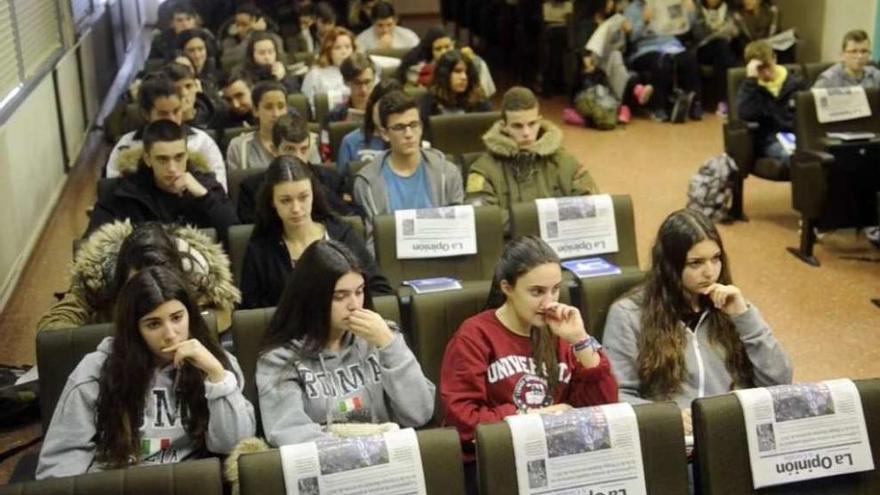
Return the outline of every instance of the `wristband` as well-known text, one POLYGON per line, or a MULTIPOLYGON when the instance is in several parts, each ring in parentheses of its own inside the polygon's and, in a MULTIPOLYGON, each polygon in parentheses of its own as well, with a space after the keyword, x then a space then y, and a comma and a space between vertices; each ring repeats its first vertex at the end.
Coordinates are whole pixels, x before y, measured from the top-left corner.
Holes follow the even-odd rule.
POLYGON ((593 337, 589 336, 573 344, 571 344, 572 350, 575 353, 588 349, 598 353, 602 347, 600 343, 593 337))

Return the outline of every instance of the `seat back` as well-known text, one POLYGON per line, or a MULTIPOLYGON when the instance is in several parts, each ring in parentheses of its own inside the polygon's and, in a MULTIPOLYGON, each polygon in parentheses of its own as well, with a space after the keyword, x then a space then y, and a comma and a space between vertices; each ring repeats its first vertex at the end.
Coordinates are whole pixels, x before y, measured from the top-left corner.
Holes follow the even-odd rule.
POLYGON ((798 149, 813 150, 822 150, 826 148, 823 142, 827 132, 880 131, 880 91, 876 88, 865 89, 872 114, 867 117, 837 122, 831 122, 823 124, 818 122, 815 100, 811 91, 804 91, 797 94, 795 125, 796 144, 798 149))
POLYGON ((227 171, 228 194, 231 204, 235 207, 237 207, 239 198, 241 183, 249 177, 265 172, 265 169, 259 168, 249 168, 244 170, 236 169, 231 169, 227 171))
POLYGON ((225 153, 232 140, 243 133, 255 131, 255 127, 247 126, 238 126, 236 127, 231 127, 222 129, 221 139, 217 141, 218 146, 224 154, 225 159, 225 153))
POLYGON ((582 313, 585 324, 590 335, 603 342, 605 324, 611 305, 628 291, 643 281, 646 274, 637 268, 623 269, 621 274, 596 277, 581 279, 577 285, 577 289, 580 293, 577 303, 582 313))
POLYGON ((491 280, 494 272, 494 267, 503 250, 503 229, 500 210, 494 207, 475 207, 475 223, 477 235, 477 254, 441 258, 419 259, 398 259, 396 251, 396 233, 395 218, 393 214, 377 216, 374 220, 374 237, 376 260, 394 289, 406 280, 446 276, 458 278, 462 280, 491 280))
POLYGON ((501 112, 479 112, 477 113, 434 115, 429 117, 429 127, 433 147, 448 154, 458 154, 485 151, 485 146, 481 138, 497 120, 501 119, 501 112))
POLYGON ((310 108, 310 104, 308 99, 304 94, 298 93, 288 94, 288 107, 294 109, 304 118, 308 121, 314 121, 310 108))
POLYGON ((319 93, 314 96, 314 121, 321 125, 323 125, 330 110, 329 98, 326 93, 319 93))
POLYGON ((410 51, 410 48, 376 48, 367 50, 367 54, 373 56, 371 55, 381 56, 400 59, 410 51))
POLYGON ((231 225, 228 230, 229 244, 229 255, 232 271, 233 281, 236 286, 240 288, 244 259, 247 248, 253 229, 253 224, 231 225))
POLYGON ((804 64, 804 76, 811 87, 814 84, 820 75, 831 66, 836 62, 813 62, 804 64))
MULTIPOLYGON (((688 494, 688 477, 683 430, 680 411, 672 401, 633 406, 638 423, 645 480, 649 493, 664 494, 688 494)), ((481 495, 502 495, 518 493, 515 457, 509 424, 502 422, 478 425, 476 433, 476 451, 481 495)))
POLYGON ((222 495, 223 491, 220 462, 216 457, 170 464, 147 466, 130 469, 119 469, 67 477, 0 486, 0 495, 35 495, 39 494, 76 495, 107 495, 130 494, 173 495, 184 493, 198 493, 202 495, 222 495))
MULTIPOLYGON (((753 488, 744 418, 740 404, 734 393, 697 399, 692 404, 695 447, 694 475, 696 491, 707 495, 722 494, 741 494, 764 493, 802 495, 823 495, 880 493, 880 470, 838 476, 794 483, 758 490, 753 488)), ((880 441, 880 379, 854 380, 860 394, 869 441, 873 446, 872 451, 874 466, 880 465, 880 450, 876 447, 880 441)))
MULTIPOLYGON (((449 428, 416 431, 424 476, 426 489, 428 495, 465 495, 463 464, 462 466, 459 438, 455 429, 449 428)), ((260 495, 268 493, 285 493, 284 477, 282 472, 281 457, 277 448, 269 451, 243 455, 239 459, 239 479, 241 495, 260 495)))
MULTIPOLYGON (((736 67, 728 69, 727 75, 727 99, 730 104, 728 112, 729 121, 739 121, 738 108, 736 104, 737 98, 736 98, 739 88, 746 77, 746 71, 745 67, 736 67)), ((798 64, 784 64, 789 73, 797 76, 804 77, 804 69, 802 65, 798 64)))
POLYGON ((328 129, 331 158, 333 162, 337 162, 340 145, 343 139, 347 134, 361 126, 362 122, 350 121, 344 121, 342 122, 333 122, 329 124, 328 129))

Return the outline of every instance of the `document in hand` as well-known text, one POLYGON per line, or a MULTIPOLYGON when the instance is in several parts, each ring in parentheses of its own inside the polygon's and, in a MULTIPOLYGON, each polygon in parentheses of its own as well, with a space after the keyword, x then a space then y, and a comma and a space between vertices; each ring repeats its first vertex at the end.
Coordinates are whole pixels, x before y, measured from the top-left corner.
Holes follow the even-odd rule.
POLYGON ((618 243, 613 201, 610 195, 594 195, 587 196, 535 199, 538 216, 540 237, 563 259, 614 252, 618 252, 618 243))
POLYGON ((475 217, 473 206, 466 205, 425 209, 397 210, 395 214, 397 259, 408 259, 446 257, 473 254, 477 252, 475 217))
POLYGON ((859 86, 831 88, 815 88, 811 89, 815 102, 818 123, 826 123, 850 120, 872 116, 871 110, 864 87, 859 86))
POLYGON ((411 494, 426 495, 424 476, 417 437, 413 429, 404 429, 373 436, 323 439, 312 442, 284 446, 280 448, 284 481, 287 495, 309 495, 350 493, 396 495, 411 494))
POLYGON ((562 262, 562 266, 573 273, 580 278, 586 278, 617 274, 621 274, 621 269, 616 265, 612 264, 600 257, 586 258, 573 260, 562 262))
POLYGON ((620 403, 579 409, 557 414, 529 414, 509 416, 505 419, 510 426, 515 457, 517 481, 520 495, 553 493, 568 494, 612 493, 645 494, 646 490, 638 424, 631 404, 620 403))
POLYGON ((821 382, 739 390, 735 393, 742 407, 745 423, 754 488, 776 485, 855 472, 873 470, 874 466, 860 396, 854 383, 849 378, 821 382))

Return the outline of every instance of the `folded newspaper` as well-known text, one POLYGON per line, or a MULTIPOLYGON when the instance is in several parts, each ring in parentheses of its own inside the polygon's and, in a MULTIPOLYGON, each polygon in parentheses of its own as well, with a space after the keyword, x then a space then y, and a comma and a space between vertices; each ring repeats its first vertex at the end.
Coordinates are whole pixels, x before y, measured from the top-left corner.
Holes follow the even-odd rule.
POLYGON ((620 267, 611 263, 600 257, 586 258, 566 261, 562 262, 562 266, 566 269, 572 272, 580 278, 586 278, 618 274, 622 273, 620 267))
POLYGON ((583 196, 535 199, 538 216, 540 237, 563 259, 568 259, 619 251, 613 201, 610 195, 583 196))
POLYGON ((420 209, 395 210, 396 253, 398 259, 411 259, 445 257, 475 254, 477 250, 475 215, 473 206, 467 205, 420 209))
POLYGON ((449 277, 437 277, 433 278, 419 279, 403 281, 403 285, 411 287, 416 294, 420 294, 462 289, 462 286, 460 280, 449 277))

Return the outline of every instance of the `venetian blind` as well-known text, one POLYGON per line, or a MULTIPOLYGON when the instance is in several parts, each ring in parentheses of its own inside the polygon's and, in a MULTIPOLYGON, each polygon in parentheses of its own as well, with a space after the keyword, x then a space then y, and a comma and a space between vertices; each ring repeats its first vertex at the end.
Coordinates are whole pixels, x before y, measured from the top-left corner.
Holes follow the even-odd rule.
POLYGON ((62 48, 60 25, 58 17, 58 6, 55 0, 13 0, 16 24, 18 31, 22 60, 24 68, 24 76, 28 78, 34 75, 39 68, 62 48))
POLYGON ((0 0, 0 101, 4 100, 21 82, 20 78, 18 61, 16 53, 14 30, 8 0, 0 0))

